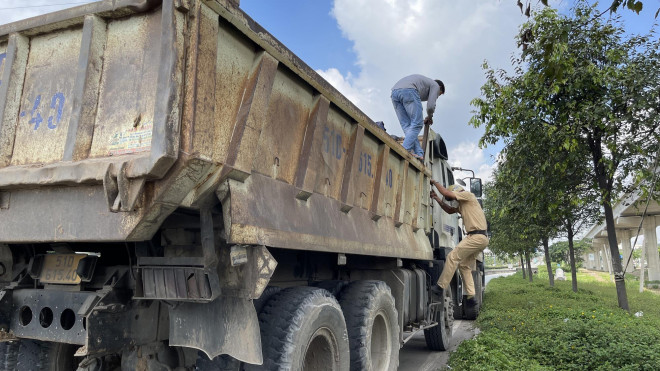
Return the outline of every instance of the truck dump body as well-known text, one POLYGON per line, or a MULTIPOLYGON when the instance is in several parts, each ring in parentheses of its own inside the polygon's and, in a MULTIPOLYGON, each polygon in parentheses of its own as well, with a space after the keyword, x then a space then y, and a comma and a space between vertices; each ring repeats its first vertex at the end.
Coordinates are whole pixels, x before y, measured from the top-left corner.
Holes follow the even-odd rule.
POLYGON ((344 370, 350 368, 394 371, 398 366, 398 349, 418 331, 424 331, 429 349, 447 350, 455 316, 476 316, 478 307, 466 308, 459 275, 440 296, 431 290, 440 275, 447 253, 462 239, 459 219, 430 204, 430 176, 448 187, 454 180, 442 138, 430 131, 425 167, 327 82, 239 9, 237 0, 107 0, 0 26, 0 354, 0 368, 15 369, 18 358, 29 369, 69 370, 71 365, 112 369, 203 369, 209 361, 226 369, 281 369, 344 370), (59 355, 42 365, 41 354, 59 355))
POLYGON ((169 215, 179 208, 197 209, 214 193, 221 202, 227 243, 431 260, 429 192, 428 171, 349 101, 230 1, 126 1, 95 3, 0 27, 0 243, 149 241, 169 215))

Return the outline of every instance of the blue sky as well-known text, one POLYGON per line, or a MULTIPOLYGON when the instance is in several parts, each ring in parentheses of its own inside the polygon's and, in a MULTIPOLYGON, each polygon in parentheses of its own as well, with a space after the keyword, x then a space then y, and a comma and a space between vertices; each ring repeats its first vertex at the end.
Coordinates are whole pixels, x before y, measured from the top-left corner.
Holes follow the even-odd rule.
POLYGON ((352 49, 352 43, 342 35, 335 19, 331 14, 333 2, 329 0, 296 0, 276 1, 254 0, 241 0, 241 7, 248 15, 254 19, 309 65, 315 69, 325 70, 335 67, 344 74, 348 73, 357 74, 359 70, 355 62, 356 56, 352 49))
MULTIPOLYGON (((448 1, 426 0, 240 0, 242 9, 338 89, 375 121, 384 121, 389 133, 401 136, 401 131, 389 98, 391 86, 399 79, 409 74, 416 73, 443 80, 447 88, 446 94, 438 99, 433 128, 444 137, 450 154, 450 162, 454 165, 473 169, 481 177, 487 180, 492 171, 494 159, 500 148, 496 146, 483 150, 476 147, 484 129, 468 127, 467 123, 471 115, 470 101, 479 95, 481 86, 485 79, 481 65, 486 59, 492 67, 509 69, 511 56, 519 53, 514 38, 520 25, 526 20, 515 4, 515 0, 460 0, 448 1)), ((0 0, 0 24, 88 2, 84 0, 36 0, 28 3, 23 0, 0 0)), ((659 0, 644 0, 646 7, 639 16, 626 9, 619 10, 631 32, 646 32, 652 27, 653 17, 660 4, 659 0)), ((572 1, 554 1, 553 6, 565 11, 572 1)), ((532 0, 533 6, 541 6, 538 1, 532 0)))
MULTIPOLYGON (((520 13, 513 0, 491 1, 463 1, 461 6, 444 5, 434 6, 433 1, 363 1, 321 0, 313 1, 291 0, 285 1, 241 0, 241 8, 352 100, 373 119, 385 121, 389 133, 402 135, 389 100, 389 88, 401 77, 409 73, 422 73, 430 77, 443 79, 448 87, 447 95, 439 99, 434 128, 445 137, 453 164, 474 169, 482 178, 488 178, 494 159, 501 147, 493 146, 480 150, 475 146, 483 131, 466 126, 471 114, 470 100, 477 96, 485 77, 479 65, 486 59, 493 67, 508 69, 508 59, 518 51, 513 40, 519 25, 526 20, 520 13), (383 23, 378 20, 386 17, 390 29, 405 29, 406 12, 413 13, 413 18, 421 24, 429 26, 429 37, 419 34, 406 40, 408 47, 401 49, 385 44, 381 46, 383 53, 366 51, 370 33, 387 37, 396 34, 383 31, 383 23), (428 23, 428 19, 437 19, 436 23, 448 23, 457 28, 472 28, 478 36, 462 44, 454 41, 466 36, 466 31, 452 37, 455 29, 444 29, 436 24, 428 23), (439 62, 436 69, 397 54, 415 52, 439 62), (453 45, 442 53, 424 51, 432 42, 453 45), (400 14, 388 17, 388 10, 399 10, 400 14), (381 17, 370 16, 379 13, 386 13, 381 17)), ((629 32, 646 33, 654 23, 654 16, 660 1, 648 0, 640 16, 622 8, 614 15, 623 17, 629 32)), ((563 12, 568 12, 571 1, 558 1, 552 4, 563 12)), ((605 10, 610 3, 606 0, 600 8, 605 10)))

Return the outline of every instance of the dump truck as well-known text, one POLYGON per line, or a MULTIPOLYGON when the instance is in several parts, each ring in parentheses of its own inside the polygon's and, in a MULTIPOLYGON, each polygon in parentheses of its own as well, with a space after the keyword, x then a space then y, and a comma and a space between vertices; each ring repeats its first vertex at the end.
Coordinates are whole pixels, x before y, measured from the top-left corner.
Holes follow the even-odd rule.
MULTIPOLYGON (((0 360, 2 369, 59 370, 163 370, 167 369, 300 370, 396 370, 400 346, 421 330, 431 350, 448 349, 454 317, 475 317, 478 307, 464 307, 460 276, 441 298, 430 292, 440 273, 446 255, 462 237, 459 217, 446 214, 430 201, 430 177, 448 186, 455 181, 442 138, 432 131, 425 146, 428 156, 422 164, 339 92, 240 9, 239 0, 105 0, 0 26, 0 360)), ((473 269, 480 295, 483 269, 479 262, 473 269)), ((480 193, 481 180, 473 178, 473 192, 480 193)))

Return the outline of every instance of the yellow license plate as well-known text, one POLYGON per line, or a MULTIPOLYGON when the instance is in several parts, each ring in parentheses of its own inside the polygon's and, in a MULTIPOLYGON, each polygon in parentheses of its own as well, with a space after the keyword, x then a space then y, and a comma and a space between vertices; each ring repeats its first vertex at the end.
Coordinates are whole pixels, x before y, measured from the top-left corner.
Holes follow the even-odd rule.
POLYGON ((40 280, 42 283, 65 284, 79 284, 81 281, 80 277, 75 273, 80 260, 87 256, 86 254, 48 254, 44 256, 43 265, 40 276, 40 280))

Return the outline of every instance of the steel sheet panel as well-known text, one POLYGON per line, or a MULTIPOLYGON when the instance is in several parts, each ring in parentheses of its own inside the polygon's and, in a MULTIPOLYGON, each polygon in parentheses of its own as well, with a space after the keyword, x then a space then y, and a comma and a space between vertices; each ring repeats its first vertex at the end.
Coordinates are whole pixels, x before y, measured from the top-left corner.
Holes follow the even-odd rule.
POLYGON ((354 177, 352 184, 353 188, 352 192, 354 196, 351 204, 366 209, 370 207, 374 191, 374 186, 377 168, 379 167, 378 158, 379 144, 375 138, 365 134, 357 161, 358 165, 354 177))
POLYGON ((99 157, 112 156, 149 151, 151 147, 152 131, 153 127, 161 44, 160 40, 161 32, 161 11, 155 12, 114 21, 108 23, 106 47, 104 55, 104 64, 98 101, 98 108, 90 157, 99 157))
POLYGON ((61 160, 66 142, 68 125, 71 118, 72 100, 72 92, 74 87, 82 34, 82 28, 33 37, 30 42, 30 50, 27 65, 11 165, 19 165, 35 163, 51 163, 61 160))
POLYGON ((260 173, 265 174, 292 184, 295 174, 306 126, 313 102, 313 91, 309 85, 286 69, 282 69, 276 74, 269 102, 267 115, 268 121, 262 123, 261 133, 256 150, 254 165, 254 170, 260 173))
POLYGON ((337 199, 339 198, 344 169, 346 165, 346 153, 350 138, 354 135, 356 127, 346 115, 335 107, 331 106, 328 112, 326 123, 321 127, 317 128, 312 148, 312 161, 310 162, 308 171, 311 171, 315 180, 314 191, 321 194, 337 199))
MULTIPOLYGON (((216 84, 214 131, 214 143, 228 143, 231 138, 232 133, 246 84, 255 59, 255 45, 242 34, 222 21, 218 31, 217 38, 217 49, 216 74, 215 78, 216 84)), ((214 161, 224 162, 227 156, 228 146, 224 145, 215 145, 212 157, 214 161)))
POLYGON ((377 213, 393 219, 395 212, 397 188, 401 182, 403 166, 403 160, 397 155, 390 152, 387 159, 387 163, 381 184, 380 199, 378 206, 377 213))

